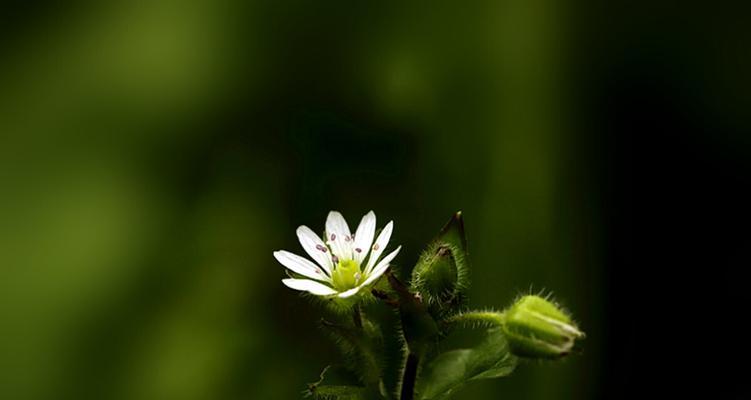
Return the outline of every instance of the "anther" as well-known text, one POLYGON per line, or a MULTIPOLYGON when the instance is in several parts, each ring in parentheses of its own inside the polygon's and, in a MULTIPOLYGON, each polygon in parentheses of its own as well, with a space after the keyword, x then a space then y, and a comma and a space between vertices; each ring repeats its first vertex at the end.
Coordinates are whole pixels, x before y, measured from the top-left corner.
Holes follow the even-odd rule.
POLYGON ((316 244, 316 249, 324 253, 328 252, 327 251, 327 248, 319 244, 317 246, 316 244))

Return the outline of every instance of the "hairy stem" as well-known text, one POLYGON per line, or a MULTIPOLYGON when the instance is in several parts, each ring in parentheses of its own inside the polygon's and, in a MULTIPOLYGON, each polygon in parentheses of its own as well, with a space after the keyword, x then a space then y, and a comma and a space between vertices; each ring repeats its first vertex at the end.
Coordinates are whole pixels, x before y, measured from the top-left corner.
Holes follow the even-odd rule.
POLYGON ((407 357, 406 363, 403 374, 402 381, 400 400, 414 400, 414 391, 419 361, 419 357, 414 353, 410 352, 407 357))
POLYGON ((502 326, 504 319, 504 315, 502 312, 490 311, 470 311, 460 313, 447 318, 443 322, 444 326, 450 327, 458 325, 470 327, 483 327, 502 326))

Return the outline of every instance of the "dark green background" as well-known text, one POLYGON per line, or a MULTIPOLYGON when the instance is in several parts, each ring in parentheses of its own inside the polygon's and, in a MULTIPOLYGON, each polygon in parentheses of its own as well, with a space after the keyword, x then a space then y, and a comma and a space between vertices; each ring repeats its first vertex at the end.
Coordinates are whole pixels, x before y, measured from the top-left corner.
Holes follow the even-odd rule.
MULTIPOLYGON (((374 209, 380 225, 395 220, 392 242, 404 245, 394 268, 408 271, 423 247, 455 210, 464 210, 472 269, 471 305, 504 308, 517 294, 547 290, 572 311, 588 335, 582 353, 559 363, 526 363, 510 378, 473 383, 458 399, 586 399, 643 394, 638 385, 653 381, 633 372, 647 350, 661 349, 642 332, 653 311, 650 296, 680 285, 678 260, 661 258, 675 246, 686 260, 695 260, 688 249, 707 241, 679 242, 670 232, 690 220, 709 226, 685 201, 700 203, 693 191, 706 195, 716 213, 729 204, 744 209, 745 199, 729 192, 746 184, 748 154, 749 57, 740 13, 665 7, 537 0, 441 4, 206 1, 179 1, 16 4, 5 11, 0 71, 0 269, 0 399, 294 399, 338 354, 315 324, 319 311, 279 283, 284 271, 271 256, 277 248, 300 252, 293 230, 302 223, 321 231, 329 209, 341 210, 353 226, 366 211, 374 209), (633 238, 650 238, 660 248, 631 248, 633 238), (633 206, 631 188, 647 182, 633 206), (687 193, 666 198, 673 184, 687 193), (712 196, 694 187, 710 183, 712 196), (662 242, 654 227, 668 227, 662 242)), ((693 300, 741 291, 716 269, 697 291, 684 291, 693 300)), ((740 248, 745 236, 731 235, 715 266, 749 265, 740 248)), ((659 376, 660 362, 646 365, 645 376, 659 376)), ((654 312, 681 308, 671 301, 654 312)), ((727 220, 748 216, 726 211, 727 220)))

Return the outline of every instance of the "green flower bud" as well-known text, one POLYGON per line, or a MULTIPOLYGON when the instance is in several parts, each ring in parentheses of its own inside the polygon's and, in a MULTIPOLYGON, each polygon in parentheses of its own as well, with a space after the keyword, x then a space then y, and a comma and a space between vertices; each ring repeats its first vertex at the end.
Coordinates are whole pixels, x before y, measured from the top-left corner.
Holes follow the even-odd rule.
POLYGON ((457 212, 441 231, 436 239, 423 253, 413 271, 411 283, 413 289, 428 305, 434 305, 446 303, 459 304, 468 285, 468 268, 466 262, 466 240, 464 236, 463 222, 461 212, 457 212))
POLYGON ((522 297, 506 311, 504 316, 503 331, 507 338, 512 352, 520 357, 553 359, 567 355, 572 349, 576 340, 584 337, 584 333, 580 331, 568 315, 563 312, 553 303, 538 296, 528 295, 522 297))
POLYGON ((418 263, 413 271, 412 278, 412 286, 429 305, 438 302, 447 301, 453 296, 459 280, 457 264, 457 257, 458 249, 454 246, 450 244, 441 242, 435 242, 424 252, 418 263))

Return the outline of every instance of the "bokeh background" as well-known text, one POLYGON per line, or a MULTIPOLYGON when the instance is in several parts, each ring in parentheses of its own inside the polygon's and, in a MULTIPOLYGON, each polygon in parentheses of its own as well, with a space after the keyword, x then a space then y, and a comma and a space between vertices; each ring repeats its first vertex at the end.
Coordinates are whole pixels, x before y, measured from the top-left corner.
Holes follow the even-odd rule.
POLYGON ((505 307, 518 293, 548 289, 573 312, 588 336, 582 353, 561 362, 523 364, 511 378, 473 383, 457 398, 562 399, 631 398, 657 393, 726 393, 741 398, 749 392, 732 360, 747 360, 739 314, 746 289, 737 272, 749 266, 748 206, 751 85, 746 12, 726 6, 502 0, 459 3, 156 0, 148 2, 18 2, 3 8, 0 48, 0 399, 294 399, 338 355, 315 324, 319 311, 279 283, 284 271, 270 255, 275 249, 299 250, 293 230, 302 223, 321 230, 328 210, 338 209, 354 224, 370 208, 376 211, 380 224, 395 220, 394 241, 405 246, 394 267, 408 272, 422 248, 456 209, 464 212, 474 279, 469 298, 473 306, 505 307))

